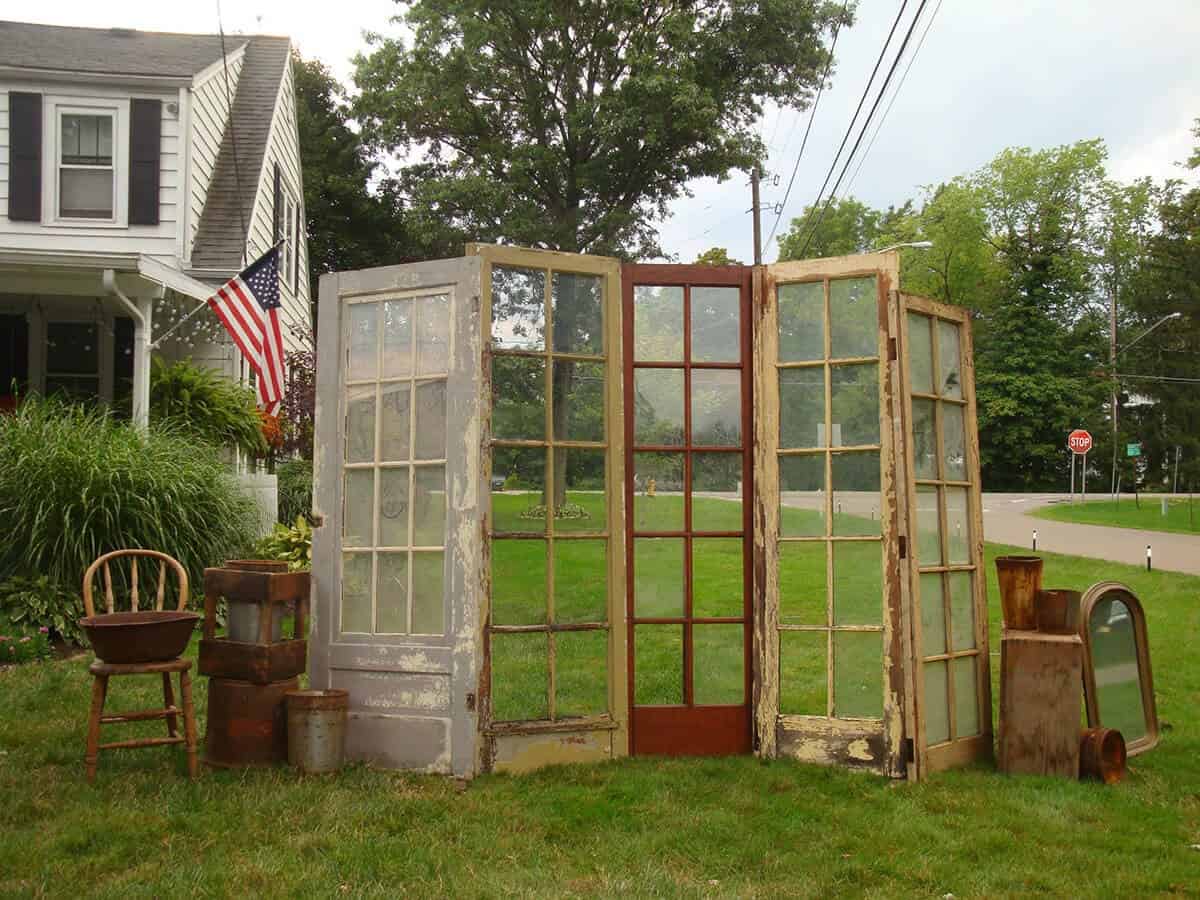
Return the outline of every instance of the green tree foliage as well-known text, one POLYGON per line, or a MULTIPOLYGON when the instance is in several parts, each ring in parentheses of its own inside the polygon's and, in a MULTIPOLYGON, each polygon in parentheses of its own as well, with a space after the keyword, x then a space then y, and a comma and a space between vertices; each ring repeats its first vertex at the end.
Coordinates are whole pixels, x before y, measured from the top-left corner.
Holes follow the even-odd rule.
POLYGON ((800 216, 792 220, 790 229, 779 238, 779 261, 807 258, 819 258, 864 253, 879 245, 880 224, 883 214, 852 197, 836 200, 822 213, 823 204, 816 206, 806 206, 800 216))
POLYGON ((698 255, 695 261, 697 265, 719 266, 744 265, 741 261, 730 258, 726 247, 713 247, 708 250, 698 255))
MULTIPOLYGON (((1200 257, 1200 187, 1185 191, 1178 183, 1170 183, 1158 196, 1156 228, 1145 240, 1145 251, 1128 291, 1130 318, 1123 323, 1122 340, 1138 342, 1118 358, 1118 372, 1145 377, 1123 379, 1123 392, 1152 401, 1124 415, 1137 426, 1136 439, 1143 443, 1144 478, 1149 485, 1173 485, 1176 446, 1180 452, 1180 489, 1200 489, 1200 385, 1187 380, 1200 378, 1200 257), (1143 341, 1137 335, 1174 312, 1182 316, 1166 323, 1143 341)), ((1191 168, 1200 168, 1200 143, 1188 164, 1191 168)), ((1195 133, 1200 142, 1200 122, 1195 133)))
POLYGON ((841 3, 817 0, 783 0, 755 5, 737 0, 699 4, 621 1, 589 4, 557 4, 511 0, 419 0, 408 5, 403 21, 413 33, 411 47, 399 39, 375 38, 371 53, 357 60, 355 113, 376 148, 424 152, 420 167, 409 171, 413 202, 472 237, 561 250, 627 254, 643 258, 662 256, 652 222, 698 177, 726 178, 731 169, 750 169, 765 153, 755 127, 765 101, 800 108, 808 106, 828 57, 821 35, 851 18, 841 3))
POLYGON ((350 121, 342 87, 319 60, 293 59, 302 168, 304 173, 304 198, 312 290, 315 303, 318 279, 321 273, 450 255, 458 237, 404 211, 402 187, 396 180, 380 176, 380 169, 350 121))

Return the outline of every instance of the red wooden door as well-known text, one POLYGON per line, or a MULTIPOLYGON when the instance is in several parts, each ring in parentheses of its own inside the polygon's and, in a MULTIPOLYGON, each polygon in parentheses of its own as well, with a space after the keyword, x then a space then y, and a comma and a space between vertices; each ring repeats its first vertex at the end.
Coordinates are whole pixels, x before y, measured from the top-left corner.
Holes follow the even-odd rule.
POLYGON ((626 490, 628 665, 632 753, 700 756, 751 752, 752 541, 752 465, 751 272, 750 268, 673 265, 628 265, 623 267, 626 490))

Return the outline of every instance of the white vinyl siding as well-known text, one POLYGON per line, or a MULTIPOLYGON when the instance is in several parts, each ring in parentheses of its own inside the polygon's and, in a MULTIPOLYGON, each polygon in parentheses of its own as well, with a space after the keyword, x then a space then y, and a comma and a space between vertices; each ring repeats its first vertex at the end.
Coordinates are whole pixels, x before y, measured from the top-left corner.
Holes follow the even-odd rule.
MULTIPOLYGON (((177 265, 178 204, 182 163, 177 89, 148 90, 81 84, 23 82, 0 84, 0 245, 5 249, 126 254, 145 254, 173 266, 177 265), (162 114, 160 143, 159 225, 131 226, 78 219, 64 220, 57 215, 55 191, 48 189, 47 178, 57 178, 57 122, 48 113, 58 106, 119 105, 126 119, 114 146, 119 166, 128 166, 128 101, 134 97, 162 100, 162 114), (43 195, 42 222, 15 222, 8 219, 9 90, 41 93, 43 105, 43 195)), ((127 204, 128 191, 127 171, 118 173, 117 205, 127 204)))

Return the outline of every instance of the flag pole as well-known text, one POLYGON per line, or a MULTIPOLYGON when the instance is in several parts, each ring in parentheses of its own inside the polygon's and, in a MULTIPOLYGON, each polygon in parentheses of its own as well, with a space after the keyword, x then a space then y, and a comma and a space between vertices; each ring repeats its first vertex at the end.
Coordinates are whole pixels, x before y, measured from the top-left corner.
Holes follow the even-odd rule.
MULTIPOLYGON (((157 349, 164 340, 176 331, 202 309, 208 306, 208 298, 203 300, 167 331, 158 338, 149 344, 148 350, 152 351, 157 349)), ((279 247, 283 244, 286 238, 282 238, 270 247, 266 252, 279 247)))

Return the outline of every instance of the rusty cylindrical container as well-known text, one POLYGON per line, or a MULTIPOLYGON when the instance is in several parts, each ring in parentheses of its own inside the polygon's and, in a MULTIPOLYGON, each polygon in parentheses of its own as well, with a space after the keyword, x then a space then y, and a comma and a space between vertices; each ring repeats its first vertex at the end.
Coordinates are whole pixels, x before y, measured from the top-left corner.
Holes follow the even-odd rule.
POLYGON ((1062 589, 1039 590, 1036 596, 1036 615, 1038 631, 1053 634, 1077 634, 1081 596, 1081 592, 1062 589))
POLYGON ((1091 728, 1082 731, 1080 737, 1080 778, 1101 780, 1106 784, 1115 784, 1124 778, 1126 771, 1126 746, 1124 738, 1118 730, 1106 728, 1091 728))
POLYGON ((290 691, 287 695, 288 762, 301 772, 307 774, 333 773, 339 770, 343 764, 349 701, 348 692, 343 689, 290 691))
MULTIPOLYGON (((259 618, 262 607, 258 604, 243 602, 229 602, 226 614, 226 636, 228 640, 247 643, 254 643, 258 640, 259 628, 259 618)), ((288 563, 284 561, 251 559, 240 560, 232 559, 225 562, 225 568, 239 570, 279 574, 288 572, 288 563)), ((276 642, 282 641, 282 615, 277 615, 273 618, 271 641, 276 642)))
POLYGON ((285 695, 299 688, 298 676, 264 685, 241 680, 213 677, 209 682, 205 752, 205 762, 211 765, 225 767, 278 764, 287 760, 286 710, 285 695))
POLYGON ((1035 630, 1037 626, 1036 611, 1036 596, 1042 585, 1043 559, 1035 556, 1005 556, 996 558, 997 571, 1004 623, 1007 628, 1015 630, 1035 630))

